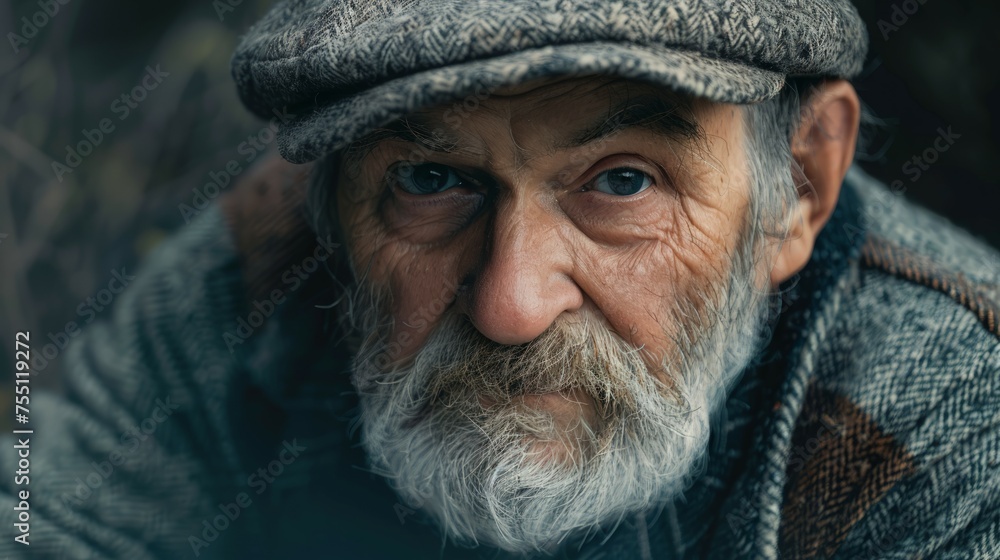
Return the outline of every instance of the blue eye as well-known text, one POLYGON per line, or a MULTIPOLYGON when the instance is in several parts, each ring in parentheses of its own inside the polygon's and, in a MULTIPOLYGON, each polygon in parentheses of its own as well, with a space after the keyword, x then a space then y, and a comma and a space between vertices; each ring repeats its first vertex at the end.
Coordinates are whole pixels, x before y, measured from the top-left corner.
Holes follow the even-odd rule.
POLYGON ((595 189, 601 192, 618 196, 628 196, 636 194, 643 191, 652 184, 652 177, 641 171, 630 168, 618 168, 603 172, 594 179, 593 183, 595 189))
POLYGON ((455 170, 445 165, 429 163, 428 164, 402 165, 395 172, 395 178, 399 187, 409 194, 420 195, 436 194, 446 190, 464 185, 464 181, 455 170))

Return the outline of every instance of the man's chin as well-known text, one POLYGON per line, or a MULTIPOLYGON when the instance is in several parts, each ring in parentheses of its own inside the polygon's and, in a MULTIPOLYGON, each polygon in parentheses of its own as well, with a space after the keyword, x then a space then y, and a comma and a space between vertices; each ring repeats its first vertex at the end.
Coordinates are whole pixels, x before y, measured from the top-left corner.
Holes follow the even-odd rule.
POLYGON ((522 394, 512 398, 506 405, 499 405, 495 400, 480 396, 479 401, 485 414, 498 414, 502 406, 508 409, 508 413, 514 415, 514 423, 523 434, 522 440, 526 451, 525 460, 540 465, 558 465, 571 466, 586 460, 592 455, 595 448, 600 419, 597 413, 594 399, 581 389, 575 388, 551 392, 522 394))
MULTIPOLYGON (((423 508, 450 538, 463 543, 487 544, 515 553, 529 553, 561 546, 590 534, 591 529, 615 523, 621 516, 663 501, 681 489, 708 440, 707 412, 701 405, 692 409, 675 405, 652 387, 640 387, 602 402, 583 389, 512 395, 494 394, 492 401, 468 387, 432 392, 437 397, 410 408, 391 409, 392 400, 365 402, 366 447, 380 469, 389 474, 404 500, 423 508), (636 409, 622 408, 622 402, 636 403, 636 409)), ((406 386, 395 390, 406 395, 406 386)))

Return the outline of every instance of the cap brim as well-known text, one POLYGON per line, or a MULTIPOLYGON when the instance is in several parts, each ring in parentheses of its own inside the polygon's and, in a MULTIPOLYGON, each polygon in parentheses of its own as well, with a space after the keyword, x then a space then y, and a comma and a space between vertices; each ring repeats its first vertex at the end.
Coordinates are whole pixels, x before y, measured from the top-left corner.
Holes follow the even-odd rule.
POLYGON ((493 90, 547 77, 566 77, 596 75, 615 76, 663 86, 684 94, 720 102, 742 104, 758 102, 776 96, 785 81, 783 74, 729 61, 711 58, 697 53, 664 47, 601 42, 550 46, 426 71, 392 80, 294 117, 278 132, 278 145, 282 156, 292 163, 307 163, 332 152, 338 151, 376 129, 415 111, 458 101, 467 101, 472 107, 493 90))

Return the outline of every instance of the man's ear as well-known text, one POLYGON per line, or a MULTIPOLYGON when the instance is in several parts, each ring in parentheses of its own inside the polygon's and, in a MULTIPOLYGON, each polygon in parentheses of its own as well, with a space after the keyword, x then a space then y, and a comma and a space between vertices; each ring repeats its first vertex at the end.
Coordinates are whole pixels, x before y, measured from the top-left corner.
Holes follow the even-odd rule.
POLYGON ((817 236, 827 222, 836 205, 843 180, 854 158, 860 119, 860 101, 853 87, 846 80, 829 80, 819 84, 803 104, 801 123, 791 141, 792 154, 795 162, 792 172, 799 189, 798 208, 793 210, 791 227, 775 259, 770 278, 772 286, 776 287, 802 269, 810 258, 817 236))

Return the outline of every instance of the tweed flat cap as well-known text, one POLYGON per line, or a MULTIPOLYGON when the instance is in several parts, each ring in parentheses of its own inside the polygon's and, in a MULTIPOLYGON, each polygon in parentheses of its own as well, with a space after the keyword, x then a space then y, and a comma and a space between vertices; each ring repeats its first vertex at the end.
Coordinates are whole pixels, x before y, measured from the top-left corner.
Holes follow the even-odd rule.
POLYGON ((289 0, 278 3, 243 39, 232 59, 232 69, 242 101, 255 113, 269 118, 276 110, 296 115, 278 131, 279 150, 287 160, 301 164, 342 148, 371 131, 413 111, 547 76, 610 75, 662 85, 680 92, 721 102, 750 103, 776 96, 789 74, 853 78, 861 69, 869 42, 863 23, 849 0, 289 0))

